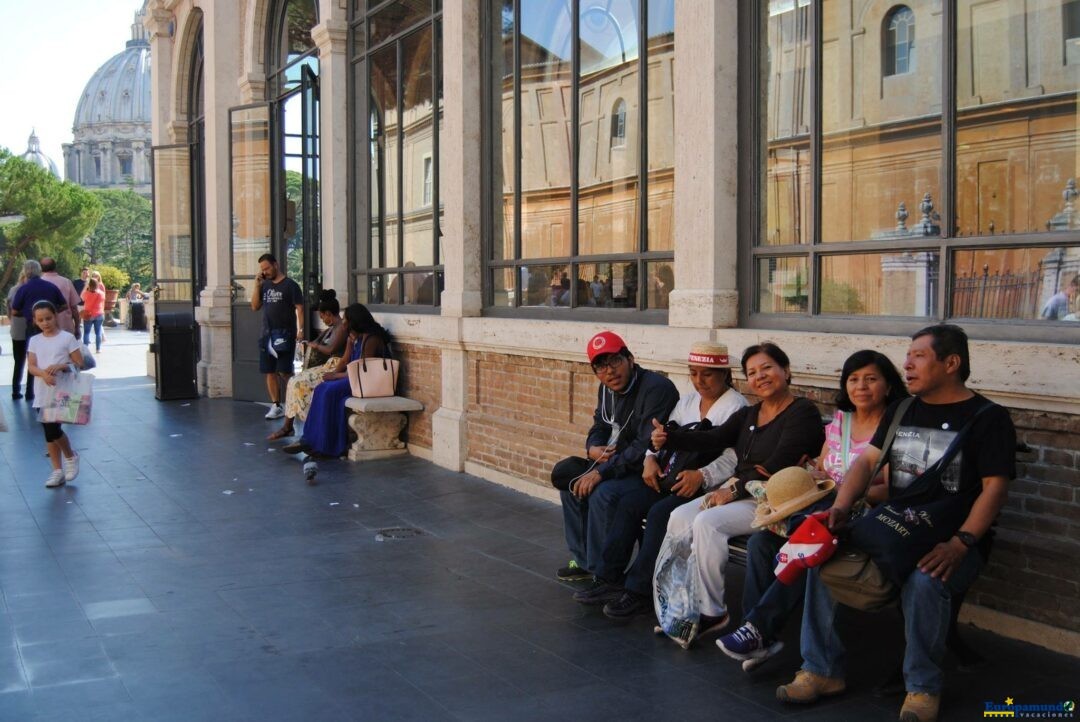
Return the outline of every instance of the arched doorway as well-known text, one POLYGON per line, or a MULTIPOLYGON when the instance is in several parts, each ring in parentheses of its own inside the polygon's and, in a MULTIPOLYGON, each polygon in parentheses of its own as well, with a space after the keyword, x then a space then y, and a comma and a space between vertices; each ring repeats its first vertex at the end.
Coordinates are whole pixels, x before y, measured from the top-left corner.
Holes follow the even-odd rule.
POLYGON ((271 9, 267 30, 267 101, 230 109, 231 141, 232 222, 231 253, 232 262, 233 398, 244 400, 266 401, 264 381, 258 372, 258 345, 262 318, 251 312, 249 304, 260 255, 268 252, 277 257, 286 273, 302 286, 309 318, 321 287, 319 215, 319 144, 318 51, 310 32, 318 22, 317 0, 278 0, 271 9))

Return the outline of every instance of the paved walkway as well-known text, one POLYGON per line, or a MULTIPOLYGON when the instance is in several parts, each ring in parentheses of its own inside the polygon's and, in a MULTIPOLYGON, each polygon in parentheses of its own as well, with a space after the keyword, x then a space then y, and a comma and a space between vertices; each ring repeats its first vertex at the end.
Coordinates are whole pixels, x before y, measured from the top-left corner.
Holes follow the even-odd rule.
MULTIPOLYGON (((710 644, 686 652, 653 634, 645 616, 621 627, 569 600, 572 589, 551 577, 566 557, 557 507, 414 458, 363 464, 323 461, 318 487, 304 485, 299 464, 263 441, 271 427, 260 405, 220 400, 157 402, 143 368, 147 335, 113 330, 100 360, 93 425, 69 431, 84 460, 78 481, 58 490, 46 490, 41 432, 23 401, 12 403, 7 385, 0 387, 0 401, 12 430, 0 440, 0 720, 513 720, 584 719, 639 720, 896 719, 901 696, 875 697, 869 691, 896 664, 902 644, 896 614, 850 616, 843 625, 853 651, 849 693, 812 708, 786 708, 773 701, 774 687, 790 678, 797 666, 797 623, 788 629, 788 648, 751 678, 710 644), (416 538, 379 541, 378 531, 398 527, 419 529, 416 538)), ((986 701, 1048 704, 1080 696, 1080 661, 971 629, 966 636, 990 660, 976 672, 951 671, 944 719, 980 719, 986 701)), ((10 345, 3 335, 0 380, 10 380, 10 345)))

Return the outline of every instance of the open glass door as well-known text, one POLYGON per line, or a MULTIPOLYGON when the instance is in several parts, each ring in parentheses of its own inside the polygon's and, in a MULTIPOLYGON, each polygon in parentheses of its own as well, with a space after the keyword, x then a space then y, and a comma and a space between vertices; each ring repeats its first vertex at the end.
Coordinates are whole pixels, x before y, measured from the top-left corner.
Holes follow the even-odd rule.
POLYGON ((188 144, 153 146, 151 155, 153 178, 154 234, 155 314, 182 312, 194 313, 194 249, 192 241, 191 176, 190 149, 188 144))
POLYGON ((262 314, 251 310, 250 301, 255 288, 259 256, 272 251, 271 184, 271 104, 265 103, 230 109, 230 158, 232 231, 230 245, 232 297, 232 364, 233 398, 238 400, 267 401, 266 386, 258 367, 262 314))

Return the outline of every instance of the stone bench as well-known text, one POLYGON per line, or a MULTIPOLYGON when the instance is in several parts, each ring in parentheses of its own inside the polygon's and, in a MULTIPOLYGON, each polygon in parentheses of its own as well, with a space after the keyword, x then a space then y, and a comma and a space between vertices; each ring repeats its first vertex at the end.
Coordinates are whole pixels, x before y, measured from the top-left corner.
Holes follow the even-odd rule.
POLYGON ((346 400, 347 423, 358 438, 349 446, 348 460, 357 461, 383 458, 407 454, 407 445, 398 438, 407 423, 406 412, 423 410, 423 404, 415 400, 399 396, 374 398, 350 398, 346 400))

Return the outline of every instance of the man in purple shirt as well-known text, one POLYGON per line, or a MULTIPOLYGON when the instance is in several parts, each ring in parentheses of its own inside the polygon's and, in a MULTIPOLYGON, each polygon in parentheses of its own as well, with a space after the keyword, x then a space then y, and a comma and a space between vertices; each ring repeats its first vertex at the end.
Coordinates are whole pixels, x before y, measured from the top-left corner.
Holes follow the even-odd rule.
POLYGON ((64 298, 67 308, 58 313, 58 324, 62 330, 66 330, 79 338, 79 331, 80 319, 78 315, 78 308, 80 301, 79 294, 76 290, 72 281, 56 272, 56 260, 50 257, 43 257, 40 262, 42 273, 40 277, 56 286, 64 298))

